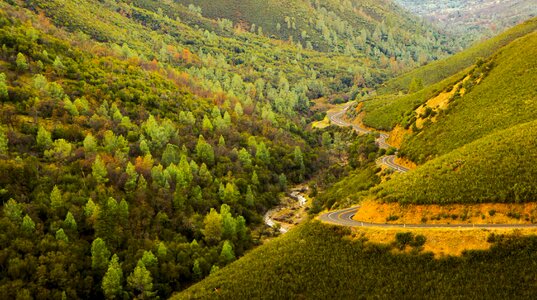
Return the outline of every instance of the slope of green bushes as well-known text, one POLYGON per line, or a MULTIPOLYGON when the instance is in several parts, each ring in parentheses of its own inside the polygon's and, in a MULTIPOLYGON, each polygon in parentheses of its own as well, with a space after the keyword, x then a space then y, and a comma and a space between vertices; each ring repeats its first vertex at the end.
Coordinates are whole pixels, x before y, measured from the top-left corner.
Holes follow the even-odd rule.
POLYGON ((535 182, 537 175, 537 121, 532 121, 487 136, 428 162, 411 172, 398 176, 374 189, 380 198, 386 201, 398 201, 404 203, 435 204, 500 202, 507 203, 534 202, 537 198, 537 186, 535 182))
POLYGON ((323 224, 314 221, 305 224, 279 238, 248 253, 244 258, 213 274, 203 281, 176 295, 172 299, 307 299, 405 298, 422 299, 442 299, 451 298, 491 299, 503 298, 532 299, 537 292, 535 261, 537 257, 537 238, 504 239, 488 251, 471 251, 458 258, 452 257, 435 259, 430 254, 394 254, 390 252, 391 247, 365 244, 360 240, 352 240, 342 237, 348 233, 347 229, 323 224))

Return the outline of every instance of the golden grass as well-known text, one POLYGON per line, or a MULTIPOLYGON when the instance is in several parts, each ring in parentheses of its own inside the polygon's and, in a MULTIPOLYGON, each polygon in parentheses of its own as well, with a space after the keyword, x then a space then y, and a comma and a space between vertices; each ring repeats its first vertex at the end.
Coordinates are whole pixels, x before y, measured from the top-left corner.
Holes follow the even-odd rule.
POLYGON ((373 199, 363 200, 360 210, 354 217, 355 220, 374 223, 387 223, 387 218, 396 216, 398 219, 388 223, 407 224, 419 224, 423 223, 430 224, 531 224, 532 219, 537 222, 537 203, 509 204, 492 203, 465 205, 460 204, 444 205, 402 205, 398 203, 382 203, 373 199), (515 218, 516 214, 520 216, 520 219, 515 218))
MULTIPOLYGON (((491 244, 486 241, 491 233, 499 234, 518 235, 522 235, 537 234, 537 229, 470 229, 412 229, 411 232, 415 235, 424 235, 427 239, 423 249, 424 252, 432 252, 436 258, 438 258, 449 255, 454 256, 460 256, 466 250, 484 250, 489 249, 491 244)), ((366 237, 368 241, 373 243, 388 244, 394 242, 396 233, 401 232, 408 232, 408 229, 380 228, 360 228, 352 228, 354 237, 366 237)), ((406 251, 411 251, 408 246, 406 251)), ((393 250, 398 252, 400 250, 393 250)))

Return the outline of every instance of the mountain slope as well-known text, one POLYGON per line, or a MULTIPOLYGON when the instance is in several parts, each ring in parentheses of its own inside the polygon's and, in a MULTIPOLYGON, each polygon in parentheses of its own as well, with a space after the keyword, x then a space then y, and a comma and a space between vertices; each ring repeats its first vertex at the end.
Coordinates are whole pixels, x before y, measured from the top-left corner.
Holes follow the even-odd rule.
POLYGON ((448 48, 444 39, 435 31, 396 5, 390 0, 376 1, 366 0, 294 1, 272 0, 268 1, 256 0, 195 1, 189 0, 185 3, 200 7, 203 15, 214 19, 225 18, 233 21, 235 25, 254 32, 264 32, 276 38, 284 40, 291 40, 305 47, 325 51, 364 54, 368 57, 379 59, 384 55, 388 58, 393 57, 400 63, 407 65, 412 65, 416 62, 420 64, 428 60, 443 56, 448 48))
POLYGON ((533 267, 537 244, 536 237, 507 240, 487 251, 469 251, 459 258, 451 257, 434 259, 432 255, 422 254, 395 254, 390 251, 391 247, 370 244, 358 238, 345 237, 350 233, 346 230, 314 221, 303 225, 281 237, 248 253, 245 257, 181 293, 175 295, 172 299, 206 299, 213 298, 230 299, 243 298, 268 299, 295 298, 318 299, 335 298, 339 299, 372 298, 466 298, 481 299, 511 297, 530 300, 537 291, 533 279, 537 275, 533 267))
POLYGON ((459 203, 463 204, 478 203, 511 203, 534 202, 537 197, 537 187, 534 183, 537 173, 535 166, 537 162, 537 122, 536 120, 493 133, 428 162, 408 174, 398 176, 376 187, 374 191, 380 200, 391 202, 422 204, 448 204, 459 203))

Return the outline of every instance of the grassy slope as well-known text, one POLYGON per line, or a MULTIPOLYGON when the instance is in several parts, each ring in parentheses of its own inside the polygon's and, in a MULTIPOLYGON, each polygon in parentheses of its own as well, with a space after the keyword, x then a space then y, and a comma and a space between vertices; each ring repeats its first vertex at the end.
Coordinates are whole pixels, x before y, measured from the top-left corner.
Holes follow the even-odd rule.
POLYGON ((243 258, 181 293, 176 295, 173 299, 200 299, 211 298, 234 299, 353 299, 360 298, 465 298, 480 299, 503 298, 531 299, 537 292, 537 286, 534 279, 537 274, 535 267, 537 244, 537 239, 533 237, 503 243, 499 246, 493 246, 490 251, 475 251, 464 254, 462 258, 447 258, 436 260, 430 255, 392 254, 387 247, 364 244, 360 241, 351 241, 341 236, 347 233, 346 229, 321 224, 315 221, 301 226, 282 237, 252 251, 243 258))
POLYGON ((537 197, 537 187, 534 183, 537 176, 537 170, 535 166, 537 162, 537 121, 532 121, 485 137, 438 158, 430 161, 414 171, 407 174, 398 176, 376 188, 378 197, 386 201, 399 201, 403 203, 436 204, 458 203, 509 202, 523 202, 534 201, 537 197))
POLYGON ((439 93, 446 90, 450 90, 456 82, 460 81, 466 74, 468 70, 464 70, 456 74, 437 83, 432 84, 417 92, 409 95, 401 95, 389 94, 379 96, 364 102, 363 109, 366 113, 363 119, 363 123, 368 126, 382 130, 388 131, 394 128, 396 124, 400 123, 404 114, 416 108, 439 93))
POLYGON ((379 91, 382 93, 387 93, 407 90, 410 83, 413 78, 417 78, 421 79, 424 85, 429 85, 440 81, 459 72, 475 63, 476 59, 480 57, 488 57, 504 46, 516 39, 536 30, 537 28, 537 18, 534 18, 524 23, 514 27, 499 35, 493 38, 480 43, 464 51, 445 59, 434 62, 386 82, 385 86, 379 91))
POLYGON ((537 119, 537 91, 536 86, 537 78, 537 31, 515 41, 501 50, 493 60, 494 66, 490 74, 468 92, 465 96, 454 101, 443 116, 439 118, 438 122, 431 124, 420 133, 406 140, 401 147, 401 152, 413 160, 421 162, 428 158, 447 153, 459 147, 496 131, 505 129, 517 124, 531 121, 537 119))

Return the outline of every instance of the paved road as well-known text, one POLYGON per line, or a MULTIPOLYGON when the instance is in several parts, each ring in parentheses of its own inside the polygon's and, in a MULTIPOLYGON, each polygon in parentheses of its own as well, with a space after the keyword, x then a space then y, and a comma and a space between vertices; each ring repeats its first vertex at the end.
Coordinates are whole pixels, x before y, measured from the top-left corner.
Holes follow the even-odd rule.
MULTIPOLYGON (((354 124, 351 124, 342 119, 343 115, 346 113, 350 106, 351 105, 346 105, 341 111, 334 113, 329 116, 330 121, 338 126, 345 127, 352 126, 353 129, 359 133, 364 134, 372 133, 372 131, 366 129, 354 124)), ((396 156, 394 155, 382 156, 384 157, 379 158, 378 162, 398 172, 405 173, 409 171, 409 169, 396 163, 395 160, 396 156)), ((382 149, 387 149, 391 147, 386 141, 389 137, 389 135, 381 132, 379 136, 376 140, 377 145, 382 149)))
POLYGON ((324 222, 347 227, 369 227, 392 228, 407 228, 411 229, 416 228, 474 228, 486 229, 505 228, 509 229, 520 228, 537 228, 537 224, 395 224, 371 223, 354 220, 353 217, 359 209, 361 207, 357 206, 340 210, 328 212, 320 215, 319 219, 324 222))

